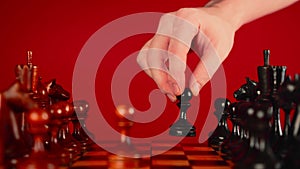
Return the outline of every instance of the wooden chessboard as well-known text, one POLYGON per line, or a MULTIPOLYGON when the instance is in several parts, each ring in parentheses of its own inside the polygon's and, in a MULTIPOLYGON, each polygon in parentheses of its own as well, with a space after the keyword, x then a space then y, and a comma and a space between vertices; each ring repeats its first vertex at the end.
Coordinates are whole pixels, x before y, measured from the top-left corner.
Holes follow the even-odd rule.
POLYGON ((171 146, 166 142, 155 142, 157 143, 146 144, 148 143, 138 144, 135 145, 137 149, 142 150, 141 152, 154 154, 158 154, 153 156, 140 158, 130 159, 125 159, 117 156, 103 149, 96 144, 92 146, 90 150, 86 152, 83 156, 73 163, 71 169, 101 169, 114 168, 125 169, 129 168, 152 169, 231 169, 234 165, 229 161, 224 160, 219 153, 210 147, 207 146, 207 144, 187 143, 182 143, 178 144, 174 147, 160 154, 161 151, 165 150, 166 146, 171 146))

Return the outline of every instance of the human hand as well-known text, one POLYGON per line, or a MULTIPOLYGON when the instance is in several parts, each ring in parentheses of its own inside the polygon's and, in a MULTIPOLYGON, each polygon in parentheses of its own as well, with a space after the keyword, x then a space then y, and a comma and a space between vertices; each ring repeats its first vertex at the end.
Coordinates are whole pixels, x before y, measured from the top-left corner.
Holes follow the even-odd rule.
POLYGON ((166 14, 161 17, 158 29, 154 37, 147 42, 142 49, 137 57, 137 61, 140 66, 156 83, 159 89, 168 96, 171 101, 176 101, 176 96, 181 94, 185 87, 185 76, 187 55, 190 49, 194 50, 201 58, 189 80, 188 85, 194 95, 197 96, 200 90, 211 78, 228 55, 233 46, 234 36, 237 27, 217 13, 214 8, 183 8, 178 11, 166 14))

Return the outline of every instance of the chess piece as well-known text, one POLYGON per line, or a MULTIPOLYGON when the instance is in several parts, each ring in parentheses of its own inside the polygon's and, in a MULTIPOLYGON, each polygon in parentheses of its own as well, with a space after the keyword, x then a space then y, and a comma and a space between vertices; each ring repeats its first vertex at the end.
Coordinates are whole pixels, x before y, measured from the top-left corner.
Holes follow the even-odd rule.
POLYGON ((135 157, 139 157, 139 155, 136 150, 135 146, 133 145, 129 136, 131 127, 134 125, 133 118, 135 113, 133 108, 125 105, 118 105, 116 108, 116 112, 115 112, 118 118, 117 125, 120 131, 120 144, 117 146, 119 150, 118 153, 119 155, 126 156, 135 157))
POLYGON ((223 98, 219 98, 215 100, 215 105, 214 103, 215 109, 214 115, 215 114, 217 118, 220 117, 221 117, 219 120, 218 125, 210 137, 209 136, 208 143, 209 145, 216 150, 219 150, 220 146, 229 136, 230 132, 228 128, 227 119, 230 113, 230 101, 227 99, 223 98))
POLYGON ((73 129, 73 133, 72 134, 74 138, 81 142, 83 146, 91 146, 94 142, 91 140, 94 139, 94 135, 88 130, 86 126, 85 121, 88 115, 89 105, 87 101, 83 100, 77 100, 73 102, 74 110, 74 112, 72 116, 73 129))
POLYGON ((49 98, 47 90, 45 86, 42 82, 42 78, 40 77, 39 77, 36 82, 32 83, 34 84, 32 94, 31 93, 31 98, 36 102, 41 109, 48 109, 50 105, 50 98, 49 98))
POLYGON ((236 107, 237 102, 235 102, 230 104, 229 118, 232 124, 232 129, 229 136, 221 145, 221 153, 225 154, 224 158, 225 157, 227 159, 232 159, 232 150, 231 150, 235 145, 239 145, 237 143, 239 142, 240 138, 240 127, 238 121, 239 121, 238 117, 239 118, 235 110, 236 110, 235 105, 236 107))
POLYGON ((44 145, 43 136, 47 133, 47 129, 46 125, 49 121, 49 114, 46 110, 38 109, 32 109, 28 114, 29 129, 29 131, 34 137, 34 144, 32 148, 32 150, 29 156, 30 157, 23 158, 17 165, 17 169, 24 169, 41 168, 45 168, 58 169, 58 164, 52 158, 48 158, 47 154, 45 150, 44 145))
POLYGON ((294 106, 294 92, 296 87, 294 82, 292 81, 290 76, 288 76, 282 86, 280 87, 279 92, 279 106, 284 110, 285 114, 284 130, 283 135, 286 136, 290 136, 292 131, 291 132, 291 128, 290 113, 294 106))
MULTIPOLYGON (((35 75, 36 75, 37 70, 35 65, 32 64, 32 53, 33 52, 29 51, 27 53, 27 64, 20 64, 16 65, 15 69, 15 73, 16 79, 19 83, 22 91, 23 92, 31 96, 32 95, 33 83, 35 82, 36 76, 32 76, 35 75)), ((32 134, 29 134, 27 129, 28 127, 28 122, 25 120, 27 119, 26 116, 27 116, 25 111, 19 113, 17 113, 14 115, 16 118, 16 122, 18 125, 20 129, 22 139, 27 141, 30 148, 31 147, 33 143, 33 139, 31 135, 32 134)))
POLYGON ((32 76, 33 78, 32 74, 33 70, 32 72, 33 67, 32 60, 32 53, 33 52, 29 51, 27 53, 27 64, 20 64, 16 65, 15 70, 15 72, 16 80, 20 82, 21 85, 23 90, 27 92, 33 91, 32 90, 32 81, 33 83, 32 76))
POLYGON ((1 113, 3 116, 5 121, 4 126, 5 130, 4 131, 5 135, 4 140, 5 153, 4 151, 5 162, 8 169, 12 167, 18 162, 18 159, 24 157, 30 153, 30 149, 32 145, 32 137, 24 137, 24 131, 22 131, 21 125, 20 121, 22 120, 22 114, 25 113, 31 109, 37 107, 37 104, 30 98, 28 93, 23 91, 24 89, 18 80, 6 90, 1 94, 2 98, 1 109, 1 113))
POLYGON ((230 152, 230 157, 226 157, 232 159, 232 161, 238 161, 242 159, 246 154, 248 152, 249 146, 249 131, 245 128, 245 124, 247 120, 247 118, 246 113, 248 108, 253 105, 253 104, 259 95, 259 92, 258 83, 254 81, 247 77, 246 79, 246 83, 244 84, 238 89, 233 94, 237 102, 234 103, 232 111, 234 112, 235 116, 235 121, 237 126, 232 129, 239 129, 239 130, 232 133, 237 133, 239 137, 238 138, 235 142, 228 144, 228 148, 227 153, 230 152))
POLYGON ((185 136, 192 137, 196 136, 196 129, 187 119, 187 111, 190 106, 190 104, 189 102, 192 98, 192 93, 189 88, 186 88, 183 93, 179 96, 177 96, 177 100, 179 101, 177 104, 178 108, 180 109, 179 118, 170 128, 169 134, 173 136, 185 136))
POLYGON ((52 105, 54 110, 61 112, 63 114, 61 120, 62 120, 62 124, 61 127, 58 132, 58 141, 61 145, 63 147, 69 151, 72 155, 72 157, 70 158, 74 159, 81 156, 84 151, 82 149, 80 142, 79 142, 74 138, 70 132, 70 126, 69 128, 70 119, 74 112, 74 108, 72 104, 67 101, 61 101, 52 105))
POLYGON ((71 166, 72 162, 74 159, 75 154, 72 148, 68 149, 67 147, 63 147, 60 143, 58 139, 58 134, 60 130, 60 129, 63 125, 63 121, 64 115, 65 117, 67 113, 62 110, 62 108, 61 104, 57 103, 56 104, 52 104, 49 108, 50 120, 48 124, 49 128, 49 133, 50 137, 46 142, 47 149, 49 157, 54 159, 58 162, 59 166, 71 166))
POLYGON ((241 87, 234 92, 233 95, 236 100, 241 101, 254 102, 257 98, 259 94, 258 83, 253 80, 252 80, 248 77, 246 77, 246 83, 242 85, 241 86, 241 87))
POLYGON ((295 104, 295 109, 291 124, 292 132, 293 137, 296 137, 300 135, 300 104, 300 82, 299 75, 297 74, 295 74, 294 78, 295 88, 293 93, 294 93, 293 101, 295 104))
POLYGON ((279 106, 284 112, 284 127, 283 134, 280 138, 278 145, 274 151, 280 160, 284 159, 288 151, 290 144, 291 144, 292 130, 290 118, 290 114, 294 106, 294 94, 296 86, 295 85, 294 81, 292 81, 290 76, 288 76, 280 87, 278 92, 278 96, 279 106))
POLYGON ((48 95, 50 98, 50 104, 53 104, 60 101, 66 101, 70 99, 70 93, 64 89, 61 85, 56 83, 56 79, 53 79, 45 83, 45 86, 47 90, 48 94, 48 95))
POLYGON ((259 86, 261 91, 261 95, 258 99, 259 102, 271 102, 273 106, 273 118, 271 132, 270 139, 273 149, 277 149, 279 142, 280 137, 283 135, 280 120, 280 109, 278 103, 279 103, 278 90, 279 88, 282 84, 285 78, 286 66, 272 66, 269 64, 270 50, 264 50, 263 55, 264 53, 264 65, 262 66, 258 66, 257 69, 259 81, 259 86))
POLYGON ((133 119, 135 111, 132 107, 129 107, 125 105, 118 105, 115 112, 117 116, 117 125, 119 129, 120 136, 120 143, 115 146, 114 149, 114 154, 109 155, 109 168, 126 168, 131 169, 140 168, 143 166, 140 162, 141 155, 140 154, 133 143, 132 143, 130 138, 129 135, 131 127, 134 125, 133 119))
POLYGON ((288 149, 286 152, 284 159, 284 167, 290 169, 296 169, 300 168, 299 155, 300 157, 300 84, 299 75, 297 74, 295 74, 293 83, 293 87, 289 87, 290 90, 293 90, 293 101, 295 105, 293 119, 292 117, 291 130, 291 136, 290 136, 288 149))
POLYGON ((255 169, 259 168, 270 169, 274 169, 281 168, 281 163, 278 162, 272 149, 269 143, 269 138, 268 138, 270 126, 269 125, 269 121, 272 117, 272 105, 267 103, 261 103, 255 102, 252 106, 248 107, 247 112, 247 120, 245 126, 249 131, 250 135, 249 139, 250 143, 249 145, 249 149, 245 157, 241 160, 236 163, 234 168, 239 169, 241 168, 246 169, 255 169))
POLYGON ((284 160, 284 167, 282 168, 291 169, 299 169, 300 167, 300 163, 299 159, 300 153, 300 137, 296 136, 298 137, 293 138, 293 139, 290 143, 292 144, 289 149, 284 160))
POLYGON ((273 148, 276 149, 276 147, 280 146, 279 140, 277 140, 281 138, 279 137, 283 137, 283 134, 281 126, 280 117, 280 112, 279 97, 278 92, 279 88, 283 83, 286 76, 285 74, 286 70, 286 67, 284 66, 272 66, 271 73, 272 75, 270 81, 272 82, 271 85, 271 100, 273 107, 273 126, 272 130, 274 134, 271 137, 273 148))

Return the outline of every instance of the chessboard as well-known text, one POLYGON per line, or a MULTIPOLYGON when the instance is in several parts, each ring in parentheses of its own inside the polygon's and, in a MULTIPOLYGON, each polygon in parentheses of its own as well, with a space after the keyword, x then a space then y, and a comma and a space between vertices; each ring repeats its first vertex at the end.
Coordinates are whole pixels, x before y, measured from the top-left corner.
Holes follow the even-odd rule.
POLYGON ((71 169, 101 169, 114 168, 125 169, 129 168, 150 169, 229 169, 233 168, 233 162, 224 159, 218 150, 216 151, 205 143, 201 144, 197 143, 186 143, 186 142, 177 144, 173 147, 167 151, 164 150, 174 144, 167 141, 160 141, 162 142, 144 143, 135 144, 136 149, 143 150, 140 152, 149 153, 149 157, 125 159, 107 151, 102 148, 96 144, 93 144, 87 152, 83 154, 83 156, 77 160, 72 164, 71 169), (150 156, 155 153, 157 155, 150 156))

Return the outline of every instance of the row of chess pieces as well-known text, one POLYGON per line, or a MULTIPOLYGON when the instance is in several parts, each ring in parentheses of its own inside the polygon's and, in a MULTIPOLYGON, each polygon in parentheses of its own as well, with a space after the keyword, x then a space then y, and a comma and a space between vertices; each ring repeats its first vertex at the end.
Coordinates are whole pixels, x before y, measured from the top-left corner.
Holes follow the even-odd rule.
POLYGON ((0 168, 9 169, 49 168, 54 169, 63 166, 68 167, 85 152, 86 152, 93 143, 92 139, 93 135, 86 129, 85 121, 89 108, 88 103, 84 100, 70 101, 70 93, 64 89, 61 85, 57 84, 55 79, 51 80, 47 82, 43 82, 38 71, 38 66, 32 64, 32 52, 28 50, 27 64, 17 65, 15 69, 16 79, 8 89, 0 93, 0 132, 1 136, 0 141, 0 168))
POLYGON ((300 79, 298 73, 292 77, 286 75, 286 66, 273 66, 269 64, 269 60, 270 50, 264 50, 264 65, 257 67, 258 77, 258 82, 257 82, 246 77, 246 83, 242 85, 239 89, 234 92, 235 102, 231 102, 229 99, 221 98, 215 100, 215 114, 220 117, 218 125, 208 140, 209 145, 221 153, 224 158, 231 160, 234 164, 234 168, 239 169, 255 169, 259 168, 266 169, 300 169, 300 163, 300 79), (232 130, 228 129, 228 122, 232 123, 232 130), (283 129, 281 126, 283 123, 283 129))

